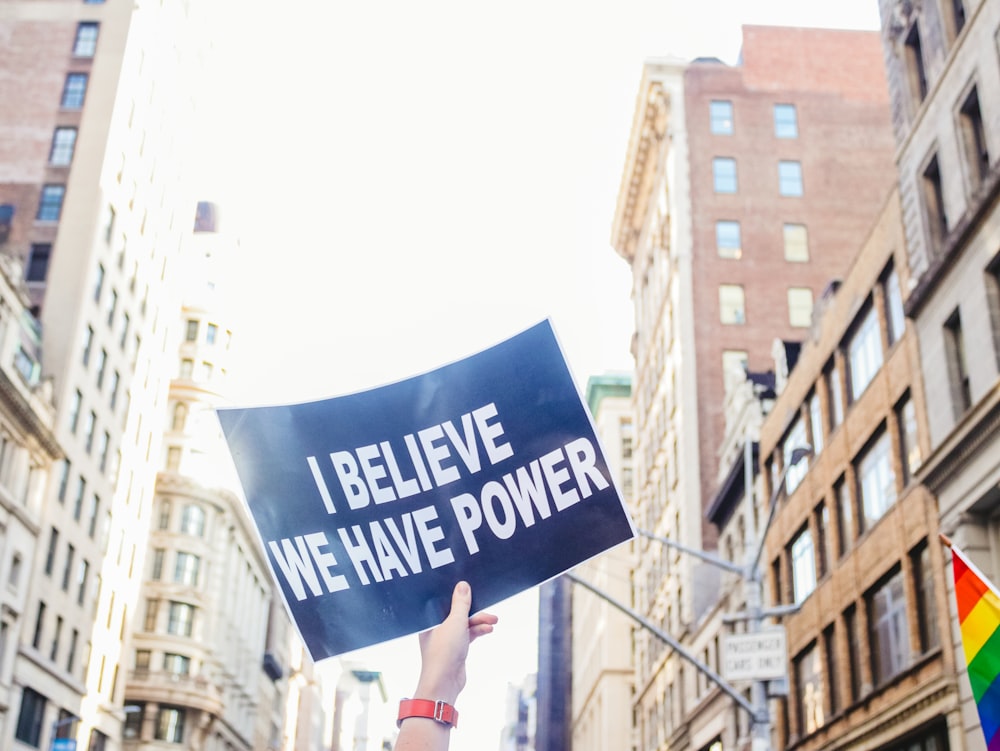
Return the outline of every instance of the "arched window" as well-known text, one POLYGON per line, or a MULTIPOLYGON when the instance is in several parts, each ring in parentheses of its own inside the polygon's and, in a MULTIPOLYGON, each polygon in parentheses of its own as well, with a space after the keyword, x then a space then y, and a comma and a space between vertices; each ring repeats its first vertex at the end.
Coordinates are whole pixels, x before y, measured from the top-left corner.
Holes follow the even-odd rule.
POLYGON ((178 402, 174 405, 172 424, 172 430, 176 431, 180 431, 184 429, 189 410, 187 403, 183 402, 178 402))
POLYGON ((201 537, 204 535, 205 525, 205 512, 201 507, 194 504, 190 504, 184 508, 181 529, 182 533, 194 536, 201 537))

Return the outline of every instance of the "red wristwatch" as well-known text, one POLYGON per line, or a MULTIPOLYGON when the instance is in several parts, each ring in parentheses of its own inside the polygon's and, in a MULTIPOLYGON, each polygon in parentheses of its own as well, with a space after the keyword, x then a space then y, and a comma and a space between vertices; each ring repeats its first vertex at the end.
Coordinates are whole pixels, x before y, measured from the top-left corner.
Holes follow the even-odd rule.
POLYGON ((443 701, 438 701, 423 699, 402 699, 400 703, 397 721, 398 728, 403 720, 412 717, 420 717, 432 719, 451 728, 457 728, 458 713, 454 706, 443 701))

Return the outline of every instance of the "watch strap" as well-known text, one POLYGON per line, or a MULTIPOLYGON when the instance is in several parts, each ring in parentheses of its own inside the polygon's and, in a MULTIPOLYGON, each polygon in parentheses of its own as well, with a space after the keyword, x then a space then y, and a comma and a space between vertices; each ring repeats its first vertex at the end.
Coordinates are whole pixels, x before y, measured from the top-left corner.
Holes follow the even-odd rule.
POLYGON ((457 728, 458 713, 454 706, 441 700, 415 699, 401 699, 397 721, 398 728, 403 720, 412 717, 420 717, 432 719, 451 728, 457 728))

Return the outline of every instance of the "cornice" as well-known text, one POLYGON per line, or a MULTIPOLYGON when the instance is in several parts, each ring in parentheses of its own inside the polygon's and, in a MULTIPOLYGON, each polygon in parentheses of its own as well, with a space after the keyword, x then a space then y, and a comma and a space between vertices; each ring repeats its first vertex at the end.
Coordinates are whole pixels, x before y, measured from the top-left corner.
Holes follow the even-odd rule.
POLYGON ((648 204, 648 188, 646 178, 651 168, 655 170, 655 158, 659 151, 658 146, 666 135, 670 109, 670 98, 661 81, 648 80, 648 68, 638 100, 629 141, 629 146, 621 183, 612 234, 612 245, 622 257, 631 262, 635 254, 635 247, 642 230, 645 208, 648 204))

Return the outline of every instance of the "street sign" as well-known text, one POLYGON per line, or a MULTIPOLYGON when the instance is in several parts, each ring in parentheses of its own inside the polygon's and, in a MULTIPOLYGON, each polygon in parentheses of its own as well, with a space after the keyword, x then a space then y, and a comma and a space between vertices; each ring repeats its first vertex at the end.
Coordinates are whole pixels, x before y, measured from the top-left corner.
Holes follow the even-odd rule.
POLYGON ((761 680, 775 680, 787 677, 787 659, 786 636, 784 627, 773 627, 757 632, 725 635, 722 644, 722 676, 726 681, 761 680))
POLYGON ((51 745, 51 751, 77 751, 77 743, 76 739, 68 738, 53 738, 51 745))

